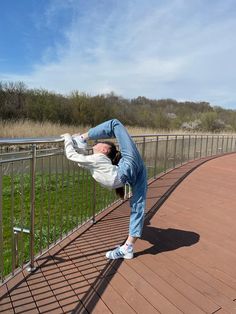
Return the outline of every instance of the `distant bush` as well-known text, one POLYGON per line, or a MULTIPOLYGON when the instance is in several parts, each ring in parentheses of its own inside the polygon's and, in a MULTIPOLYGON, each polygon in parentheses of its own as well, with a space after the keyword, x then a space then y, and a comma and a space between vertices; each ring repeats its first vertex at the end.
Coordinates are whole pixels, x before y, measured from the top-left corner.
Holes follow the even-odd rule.
POLYGON ((236 111, 232 110, 227 110, 220 107, 211 107, 208 102, 190 102, 192 101, 181 102, 171 99, 165 99, 155 100, 140 96, 133 99, 126 99, 113 93, 91 96, 74 90, 70 95, 66 96, 43 89, 28 89, 26 85, 22 82, 0 82, 0 119, 5 120, 13 120, 24 119, 42 122, 49 121, 55 123, 74 125, 95 125, 105 120, 113 118, 119 119, 126 125, 168 130, 176 129, 195 130, 201 130, 215 132, 225 130, 236 130, 236 111))

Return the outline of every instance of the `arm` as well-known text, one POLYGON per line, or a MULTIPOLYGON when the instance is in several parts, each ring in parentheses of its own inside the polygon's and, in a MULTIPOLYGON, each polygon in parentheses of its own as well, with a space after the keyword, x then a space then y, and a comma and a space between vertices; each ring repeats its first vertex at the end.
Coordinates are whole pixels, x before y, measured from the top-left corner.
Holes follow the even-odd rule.
POLYGON ((95 161, 93 155, 84 155, 76 152, 75 148, 74 148, 71 136, 69 133, 65 133, 67 134, 60 135, 64 138, 65 152, 66 157, 70 160, 78 163, 81 167, 89 169, 93 168, 95 161))

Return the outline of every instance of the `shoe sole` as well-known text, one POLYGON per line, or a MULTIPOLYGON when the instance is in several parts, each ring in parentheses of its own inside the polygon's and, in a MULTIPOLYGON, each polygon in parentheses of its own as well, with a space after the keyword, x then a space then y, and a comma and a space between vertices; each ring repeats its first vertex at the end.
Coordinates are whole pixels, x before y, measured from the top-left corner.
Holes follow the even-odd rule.
POLYGON ((122 258, 127 259, 132 259, 133 258, 133 254, 129 256, 125 256, 122 258))
MULTIPOLYGON (((128 253, 122 257, 116 258, 119 259, 123 259, 121 258, 126 259, 132 259, 133 257, 133 253, 128 253)), ((116 260, 112 258, 109 258, 109 255, 108 257, 106 253, 106 257, 107 259, 116 260)))

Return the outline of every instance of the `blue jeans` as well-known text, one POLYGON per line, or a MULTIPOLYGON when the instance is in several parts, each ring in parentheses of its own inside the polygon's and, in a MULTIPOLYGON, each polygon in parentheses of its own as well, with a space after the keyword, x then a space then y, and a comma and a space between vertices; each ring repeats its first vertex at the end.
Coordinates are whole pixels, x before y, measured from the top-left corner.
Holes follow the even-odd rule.
POLYGON ((90 139, 101 139, 116 138, 118 142, 122 156, 122 157, 118 165, 118 174, 121 180, 125 184, 127 183, 131 186, 133 195, 130 202, 131 208, 129 231, 129 234, 134 237, 141 237, 143 227, 145 210, 146 203, 147 181, 146 168, 137 148, 135 144, 125 128, 120 121, 116 119, 112 119, 101 124, 93 128, 88 131, 88 135, 90 139))

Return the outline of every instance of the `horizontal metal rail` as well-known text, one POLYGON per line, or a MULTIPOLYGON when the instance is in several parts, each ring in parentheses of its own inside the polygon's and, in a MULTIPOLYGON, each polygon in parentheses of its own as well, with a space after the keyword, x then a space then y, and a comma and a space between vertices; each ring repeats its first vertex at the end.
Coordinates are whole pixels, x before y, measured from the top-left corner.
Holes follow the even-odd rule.
MULTIPOLYGON (((22 145, 31 144, 40 144, 53 143, 57 143, 64 142, 64 139, 61 137, 37 137, 35 138, 0 138, 0 145, 17 145, 24 144, 22 145)), ((160 135, 155 134, 151 134, 133 135, 132 137, 133 139, 140 138, 156 138, 157 136, 161 139, 162 138, 166 138, 167 136, 172 137, 177 137, 175 136, 182 137, 201 137, 205 137, 209 136, 210 137, 231 137, 231 136, 235 137, 235 134, 210 134, 212 135, 204 134, 197 134, 191 133, 193 134, 188 134, 182 133, 184 134, 158 134, 160 135)))
MULTIPOLYGON (((92 178, 89 172, 78 167, 75 163, 68 161, 64 155, 63 139, 59 137, 49 137, 47 138, 38 138, 0 139, 0 281, 4 282, 22 268, 28 266, 30 270, 34 269, 35 258, 41 254, 88 221, 95 223, 97 214, 118 200, 115 193, 102 188, 92 178)), ((146 165, 149 178, 155 178, 160 174, 192 160, 208 156, 213 156, 236 151, 236 136, 224 134, 160 134, 133 135, 134 140, 146 165)))
POLYGON ((47 138, 1 138, 0 141, 0 145, 19 145, 34 144, 38 144, 55 143, 62 142, 64 141, 62 137, 49 137, 47 138))

